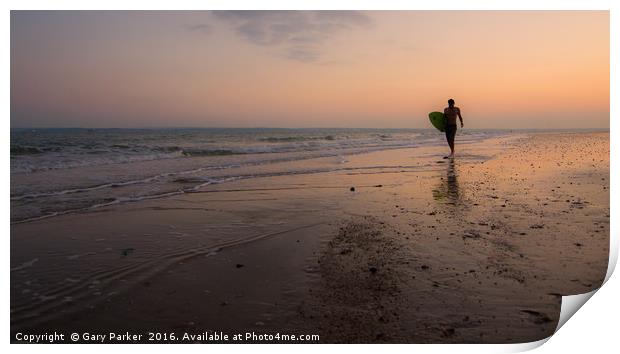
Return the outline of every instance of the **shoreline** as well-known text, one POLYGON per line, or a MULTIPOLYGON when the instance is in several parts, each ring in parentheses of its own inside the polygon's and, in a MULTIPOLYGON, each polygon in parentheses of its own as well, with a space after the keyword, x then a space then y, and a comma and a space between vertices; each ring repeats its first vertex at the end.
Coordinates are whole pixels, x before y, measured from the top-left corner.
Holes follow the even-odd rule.
MULTIPOLYGON (((442 134, 427 131, 407 136, 402 133, 396 136, 373 136, 366 139, 344 138, 337 141, 338 148, 327 146, 315 146, 310 138, 310 146, 296 141, 292 144, 295 151, 277 151, 282 148, 292 148, 289 142, 271 144, 272 153, 249 153, 226 155, 189 156, 119 163, 78 166, 66 168, 43 170, 32 173, 16 173, 11 176, 14 182, 11 186, 11 224, 35 221, 73 213, 86 212, 115 205, 139 202, 146 199, 164 198, 202 190, 210 185, 225 183, 239 179, 260 178, 290 174, 319 173, 335 171, 343 167, 346 161, 344 157, 383 151, 443 145, 442 134)), ((489 138, 495 134, 483 133, 465 134, 458 142, 464 145, 489 138)), ((29 168, 51 157, 43 155, 24 156, 32 160, 29 168)), ((12 156, 16 161, 25 157, 12 156)), ((155 147, 166 150, 171 147, 155 147)), ((239 142, 241 147, 248 142, 239 142)))
POLYGON ((309 175, 275 176, 211 186, 205 193, 193 193, 83 214, 72 214, 29 223, 11 225, 11 330, 57 328, 64 330, 104 330, 123 324, 129 330, 236 330, 320 332, 322 342, 475 342, 496 343, 538 340, 552 334, 559 314, 559 295, 589 291, 598 286, 606 274, 609 237, 609 133, 556 133, 554 144, 536 133, 522 140, 522 145, 500 139, 462 146, 463 158, 452 163, 437 159, 441 147, 388 150, 348 156, 346 164, 355 168, 309 175), (29 306, 23 291, 35 286, 24 283, 33 277, 54 284, 62 301, 46 292, 29 306), (29 312, 48 306, 49 322, 29 326, 29 312), (225 248, 217 246, 248 232, 266 237, 225 248), (411 166, 412 162, 438 165, 430 170, 367 168, 380 165, 411 166), (132 276, 131 272, 139 267, 158 270, 153 277, 132 276), (50 260, 56 263, 53 271, 34 271, 50 260), (599 161, 590 168, 586 161, 594 155, 599 161), (118 270, 107 271, 111 261, 120 265, 118 270), (494 156, 481 163, 477 155, 494 156), (157 268, 165 260, 170 267, 157 268))

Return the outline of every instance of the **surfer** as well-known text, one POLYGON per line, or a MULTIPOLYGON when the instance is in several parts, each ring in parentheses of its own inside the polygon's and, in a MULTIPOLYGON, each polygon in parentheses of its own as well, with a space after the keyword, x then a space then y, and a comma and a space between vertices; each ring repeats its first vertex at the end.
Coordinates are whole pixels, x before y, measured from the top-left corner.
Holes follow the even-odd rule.
POLYGON ((445 132, 448 143, 451 151, 450 155, 443 158, 454 158, 454 141, 457 129, 457 116, 459 119, 461 124, 461 128, 463 128, 463 121, 460 110, 459 108, 454 106, 455 102, 453 99, 449 99, 448 104, 449 106, 444 109, 444 114, 446 118, 446 123, 445 132))

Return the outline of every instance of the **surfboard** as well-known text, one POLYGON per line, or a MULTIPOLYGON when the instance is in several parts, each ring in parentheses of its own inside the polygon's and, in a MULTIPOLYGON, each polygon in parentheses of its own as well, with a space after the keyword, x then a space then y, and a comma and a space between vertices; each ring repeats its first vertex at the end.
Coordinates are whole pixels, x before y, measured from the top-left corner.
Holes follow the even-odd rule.
POLYGON ((439 112, 432 112, 430 113, 429 114, 429 119, 432 125, 437 129, 442 132, 445 132, 446 120, 445 116, 443 113, 439 112))

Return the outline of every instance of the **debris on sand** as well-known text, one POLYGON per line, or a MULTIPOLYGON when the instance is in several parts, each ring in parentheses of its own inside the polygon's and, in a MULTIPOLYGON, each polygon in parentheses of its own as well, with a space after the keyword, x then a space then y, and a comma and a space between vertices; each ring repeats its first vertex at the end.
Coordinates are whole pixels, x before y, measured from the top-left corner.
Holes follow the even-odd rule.
POLYGON ((455 332, 455 329, 453 328, 447 328, 442 331, 442 336, 445 337, 450 337, 454 336, 455 332))
POLYGON ((135 251, 135 248, 126 248, 121 251, 121 255, 125 257, 126 256, 127 256, 135 251))
POLYGON ((475 231, 468 231, 461 237, 464 239, 470 238, 471 239, 477 239, 481 237, 479 233, 475 231))
POLYGON ((531 310, 521 310, 521 312, 525 313, 531 316, 531 320, 536 324, 542 324, 552 322, 552 321, 546 314, 531 310))

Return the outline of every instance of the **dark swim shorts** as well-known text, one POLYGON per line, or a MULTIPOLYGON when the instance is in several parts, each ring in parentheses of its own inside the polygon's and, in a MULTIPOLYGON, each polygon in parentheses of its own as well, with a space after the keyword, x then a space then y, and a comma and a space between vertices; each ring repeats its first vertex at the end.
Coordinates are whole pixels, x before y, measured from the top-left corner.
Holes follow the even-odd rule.
POLYGON ((445 130, 445 132, 448 143, 453 144, 454 142, 455 137, 457 129, 457 125, 446 125, 445 130))

